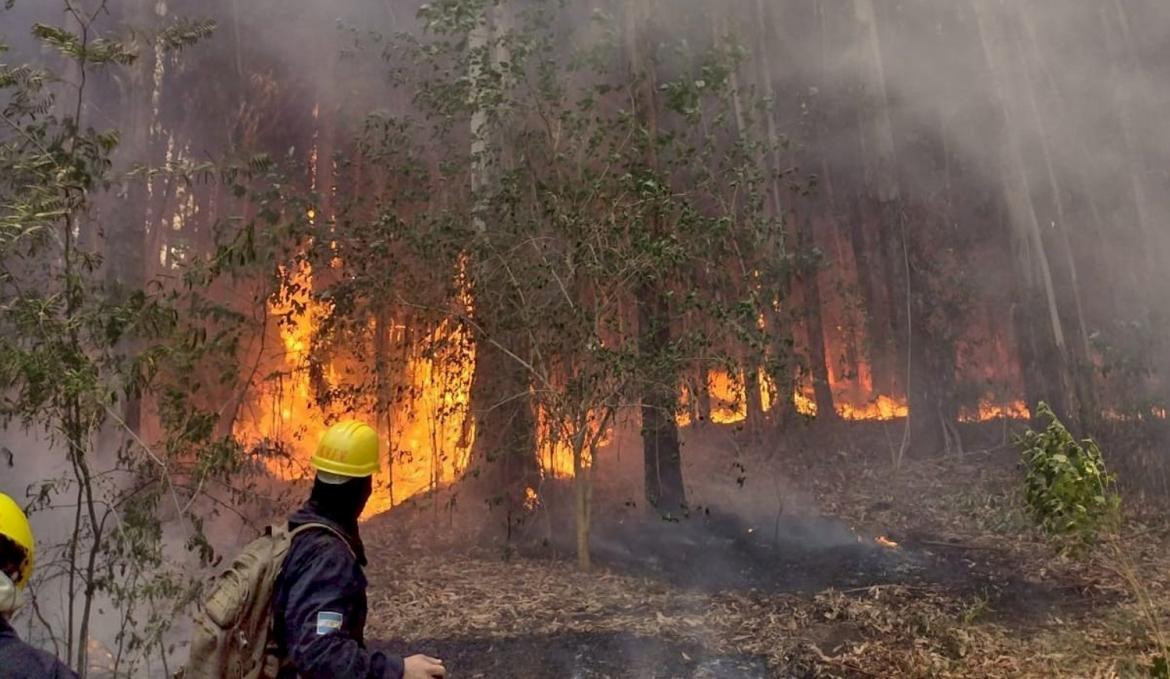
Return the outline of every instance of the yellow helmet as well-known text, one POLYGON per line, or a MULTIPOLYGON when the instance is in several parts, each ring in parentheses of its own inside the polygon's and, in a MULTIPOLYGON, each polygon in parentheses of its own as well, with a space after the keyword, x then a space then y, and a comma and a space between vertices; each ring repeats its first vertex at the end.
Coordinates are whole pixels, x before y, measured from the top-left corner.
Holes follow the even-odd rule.
POLYGON ((35 551, 35 544, 30 525, 26 516, 18 504, 6 494, 0 493, 0 534, 9 539, 25 551, 26 555, 15 583, 18 588, 23 588, 27 583, 31 575, 35 551))
POLYGON ((364 423, 354 420, 346 420, 333 425, 323 434, 311 463, 318 471, 348 477, 366 477, 378 472, 380 463, 379 440, 376 431, 364 423))

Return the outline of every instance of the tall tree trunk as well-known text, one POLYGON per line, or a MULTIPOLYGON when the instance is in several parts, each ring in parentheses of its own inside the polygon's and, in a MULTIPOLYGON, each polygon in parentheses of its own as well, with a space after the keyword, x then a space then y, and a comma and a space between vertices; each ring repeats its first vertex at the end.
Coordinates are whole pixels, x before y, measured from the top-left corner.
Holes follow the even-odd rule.
MULTIPOLYGON (((529 377, 524 366, 498 347, 486 341, 480 341, 477 346, 476 363, 471 386, 471 410, 476 422, 471 471, 487 489, 489 506, 504 508, 506 537, 510 539, 514 524, 523 517, 526 489, 537 485, 539 478, 536 435, 536 420, 531 398, 529 377)), ((471 218, 477 230, 484 234, 489 227, 482 218, 480 196, 489 189, 494 179, 490 174, 491 135, 488 126, 488 113, 476 100, 470 120, 470 181, 473 198, 471 218)), ((470 77, 473 99, 479 96, 479 84, 486 67, 494 67, 500 56, 492 41, 502 9, 489 4, 481 24, 470 33, 468 46, 472 56, 470 77)), ((509 313, 502 309, 477 309, 477 322, 487 335, 520 357, 527 354, 526 344, 514 329, 498 327, 492 317, 507 318, 509 313)))
POLYGON ((858 283, 865 315, 866 342, 863 352, 868 364, 873 386, 879 391, 892 391, 892 378, 889 358, 892 352, 889 324, 881 304, 882 298, 878 293, 878 278, 871 256, 872 248, 866 238, 867 212, 864 207, 870 203, 868 196, 858 195, 851 198, 849 216, 849 240, 857 272, 858 283))
POLYGON ((578 566, 582 571, 588 571, 591 567, 591 557, 589 543, 591 513, 590 502, 591 483, 589 466, 585 464, 584 455, 587 442, 590 438, 588 431, 588 413, 583 413, 577 420, 575 425, 576 429, 571 440, 573 462, 574 482, 575 531, 578 566))
MULTIPOLYGON (((766 167, 769 174, 767 205, 771 218, 782 222, 777 237, 779 242, 774 244, 777 256, 782 259, 789 255, 788 224, 782 197, 785 191, 781 155, 781 138, 777 127, 775 106, 776 98, 771 65, 769 58, 769 27, 778 36, 780 31, 768 14, 765 0, 755 0, 756 31, 755 69, 760 89, 769 106, 762 114, 767 142, 766 167)), ((795 394, 796 390, 793 330, 793 317, 790 311, 791 273, 786 273, 784 279, 778 282, 777 288, 764 294, 772 329, 771 377, 775 386, 774 421, 780 427, 796 415, 795 394), (778 302, 783 313, 772 306, 773 301, 778 302)))
MULTIPOLYGON (((917 358, 913 341, 908 237, 903 192, 899 181, 897 155, 886 87, 886 75, 876 9, 873 0, 854 0, 854 15, 860 25, 862 52, 860 60, 860 76, 870 117, 863 127, 863 142, 867 148, 866 185, 878 201, 878 242, 885 283, 886 297, 889 303, 890 337, 900 364, 894 373, 904 375, 901 385, 909 398, 912 394, 911 384, 915 378, 912 368, 917 358)), ((894 457, 895 468, 899 466, 909 447, 911 431, 919 419, 928 422, 935 422, 935 413, 916 411, 911 403, 903 430, 902 439, 894 457)))
MULTIPOLYGON (((672 369, 651 370, 643 386, 641 413, 642 418, 641 435, 643 440, 645 497, 650 506, 664 515, 676 516, 687 509, 681 465, 681 452, 677 426, 675 419, 677 376, 672 369)), ((640 359, 646 366, 663 365, 662 353, 668 349, 671 341, 669 323, 669 302, 658 282, 649 282, 639 286, 636 295, 638 318, 638 343, 640 359)))
POLYGON ((394 491, 393 487, 394 467, 392 434, 393 426, 393 413, 391 397, 391 384, 388 345, 390 339, 391 327, 388 309, 381 305, 374 314, 374 370, 376 402, 375 406, 376 428, 382 441, 386 442, 387 459, 386 480, 391 509, 394 503, 394 491))
MULTIPOLYGON (((641 434, 643 439, 645 498, 650 507, 666 516, 677 516, 687 508, 683 481, 680 444, 675 416, 679 378, 677 370, 665 356, 671 345, 671 311, 665 280, 656 276, 642 282, 635 291, 638 326, 638 348, 641 361, 648 371, 642 387, 641 434)), ((648 139, 643 161, 650 172, 660 172, 656 149, 658 137, 657 106, 652 64, 642 53, 643 43, 638 34, 642 20, 637 6, 625 9, 625 48, 630 80, 635 86, 634 101, 637 118, 645 129, 648 139)), ((650 220, 651 238, 661 238, 665 227, 662 214, 652 214, 650 220)))
MULTIPOLYGON (((834 421, 837 416, 828 373, 822 312, 822 302, 820 289, 819 264, 806 267, 802 274, 801 281, 804 294, 804 317, 807 333, 810 370, 812 378, 818 422, 834 421)), ((809 253, 815 248, 812 214, 806 213, 798 216, 796 220, 798 235, 798 247, 801 252, 809 253)))
POLYGON ((1037 79, 1039 75, 1041 58, 1028 7, 1018 13, 1023 36, 1017 35, 1017 50, 1023 57, 1023 89, 1027 95, 1028 106, 1038 137, 1053 207, 1055 211, 1054 235, 1058 242, 1066 269, 1068 293, 1075 313, 1075 327, 1079 341, 1071 344, 1074 366, 1074 379, 1081 422, 1087 426, 1097 419, 1098 415, 1096 388, 1094 382, 1093 354, 1083 304, 1077 264, 1069 234, 1071 225, 1066 214, 1064 195, 1052 155, 1052 142, 1036 96, 1037 79))
MULTIPOLYGON (((869 116, 862 121, 861 129, 867 190, 876 198, 878 210, 877 239, 877 253, 888 309, 888 323, 881 334, 889 340, 889 356, 900 357, 907 349, 906 282, 903 277, 905 258, 905 225, 901 205, 902 193, 898 178, 897 157, 885 83, 885 73, 874 0, 854 0, 854 11, 861 33, 859 42, 861 46, 859 79, 864 89, 864 113, 869 116)), ((896 375, 905 365, 891 366, 890 375, 896 375)), ((894 378, 893 382, 906 388, 905 380, 894 378)))
POLYGON ((1001 112, 1004 135, 1001 179, 1003 192, 1016 242, 1017 260, 1023 291, 1023 304, 1018 317, 1021 323, 1043 327, 1046 319, 1046 331, 1039 333, 1039 327, 1025 333, 1033 337, 1031 360, 1038 362, 1034 368, 1044 377, 1046 399, 1063 420, 1072 421, 1068 394, 1072 393, 1067 374, 1067 349, 1050 267, 1034 205, 1029 177, 1023 159, 1014 107, 1015 91, 1011 86, 1009 71, 1012 67, 1001 60, 1004 44, 995 18, 982 0, 972 0, 970 5, 975 15, 980 44, 991 77, 992 93, 1001 112))
MULTIPOLYGON (((749 431, 758 430, 764 418, 764 413, 759 372, 763 357, 749 347, 745 347, 740 362, 744 371, 744 387, 746 418, 746 426, 749 431)), ((729 78, 736 132, 742 141, 750 136, 745 119, 743 104, 740 93, 740 82, 738 70, 734 68, 730 70, 729 78)), ((728 34, 725 14, 716 11, 711 18, 714 45, 719 46, 728 34)), ((745 284, 749 289, 738 291, 742 296, 755 297, 759 291, 754 282, 745 279, 745 284)), ((754 159, 759 167, 767 167, 762 151, 756 150, 754 159)))

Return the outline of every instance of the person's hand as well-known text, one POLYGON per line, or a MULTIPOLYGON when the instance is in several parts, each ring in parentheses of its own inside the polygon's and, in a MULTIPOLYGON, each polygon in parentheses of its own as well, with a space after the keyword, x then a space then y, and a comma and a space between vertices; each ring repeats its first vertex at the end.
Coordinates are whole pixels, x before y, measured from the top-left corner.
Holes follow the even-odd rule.
POLYGON ((403 679, 431 679, 435 677, 445 677, 446 672, 441 660, 420 654, 416 654, 405 658, 403 679))

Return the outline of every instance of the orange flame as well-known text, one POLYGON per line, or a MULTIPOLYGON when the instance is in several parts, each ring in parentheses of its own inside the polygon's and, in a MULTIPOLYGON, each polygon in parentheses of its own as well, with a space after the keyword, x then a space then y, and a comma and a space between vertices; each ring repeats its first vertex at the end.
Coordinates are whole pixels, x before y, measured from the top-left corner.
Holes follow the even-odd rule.
MULTIPOLYGON (((314 397, 309 378, 309 353, 315 325, 329 308, 312 298, 313 272, 309 264, 303 262, 269 304, 270 315, 281 320, 279 328, 282 352, 276 357, 266 357, 278 379, 260 385, 252 409, 236 422, 234 434, 247 445, 280 443, 288 454, 264 460, 270 474, 285 481, 311 477, 314 473, 309 462, 319 438, 330 423, 343 416, 358 417, 379 428, 388 460, 375 480, 375 489, 362 518, 367 518, 405 500, 454 479, 465 468, 474 433, 467 419, 476 349, 465 329, 443 324, 410 352, 406 367, 407 383, 402 389, 411 396, 405 403, 394 403, 384 422, 373 413, 351 413, 322 409, 314 397)), ((325 381, 335 385, 338 373, 331 364, 325 371, 325 381)), ((462 303, 471 304, 466 294, 462 303)))
POLYGON ((967 407, 960 410, 959 421, 964 422, 983 422, 1001 419, 1026 420, 1031 418, 1030 410, 1025 402, 1019 400, 1007 403, 996 403, 988 397, 980 401, 977 408, 973 411, 967 407))
POLYGON ((747 401, 745 397, 744 383, 741 375, 733 376, 724 371, 710 371, 708 375, 708 390, 711 406, 709 417, 710 421, 721 424, 730 424, 745 420, 747 416, 747 401))
POLYGON ((908 406, 904 398, 895 398, 884 394, 880 394, 869 400, 859 403, 839 402, 835 404, 838 412, 842 419, 851 420, 890 420, 907 417, 909 410, 908 406))
MULTIPOLYGON (((551 427, 548 416, 544 408, 537 407, 537 435, 540 465, 544 475, 556 478, 572 478, 574 474, 572 430, 571 425, 563 424, 555 428, 551 427)), ((587 443, 598 436, 598 430, 601 425, 599 416, 595 413, 590 413, 586 426, 586 447, 582 452, 582 467, 587 468, 592 465, 591 453, 587 443)), ((612 441, 613 429, 612 424, 600 437, 596 444, 599 448, 607 445, 612 441)))
POLYGON ((794 392, 794 403, 796 411, 802 415, 810 417, 815 417, 818 411, 816 402, 813 397, 799 389, 794 392))

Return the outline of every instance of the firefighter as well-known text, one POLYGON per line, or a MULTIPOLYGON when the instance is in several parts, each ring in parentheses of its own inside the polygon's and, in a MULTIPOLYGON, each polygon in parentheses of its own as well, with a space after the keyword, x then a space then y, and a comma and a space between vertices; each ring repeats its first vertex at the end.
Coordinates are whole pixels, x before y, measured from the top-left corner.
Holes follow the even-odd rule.
POLYGON ((21 594, 31 575, 35 549, 35 544, 28 520, 21 508, 7 495, 0 493, 0 675, 9 679, 61 679, 76 678, 76 674, 51 655, 30 646, 19 639, 7 620, 20 606, 21 594))
POLYGON ((311 461, 317 472, 310 498, 289 520, 290 530, 307 523, 321 523, 333 530, 309 529, 294 537, 282 571, 275 584, 273 600, 274 628, 278 655, 281 660, 279 679, 302 677, 343 677, 381 679, 427 679, 446 676, 441 660, 419 654, 404 658, 366 649, 363 632, 367 614, 366 579, 362 568, 367 564, 357 522, 372 492, 372 475, 379 470, 379 446, 377 433, 366 424, 347 420, 330 427, 323 436, 311 461))

